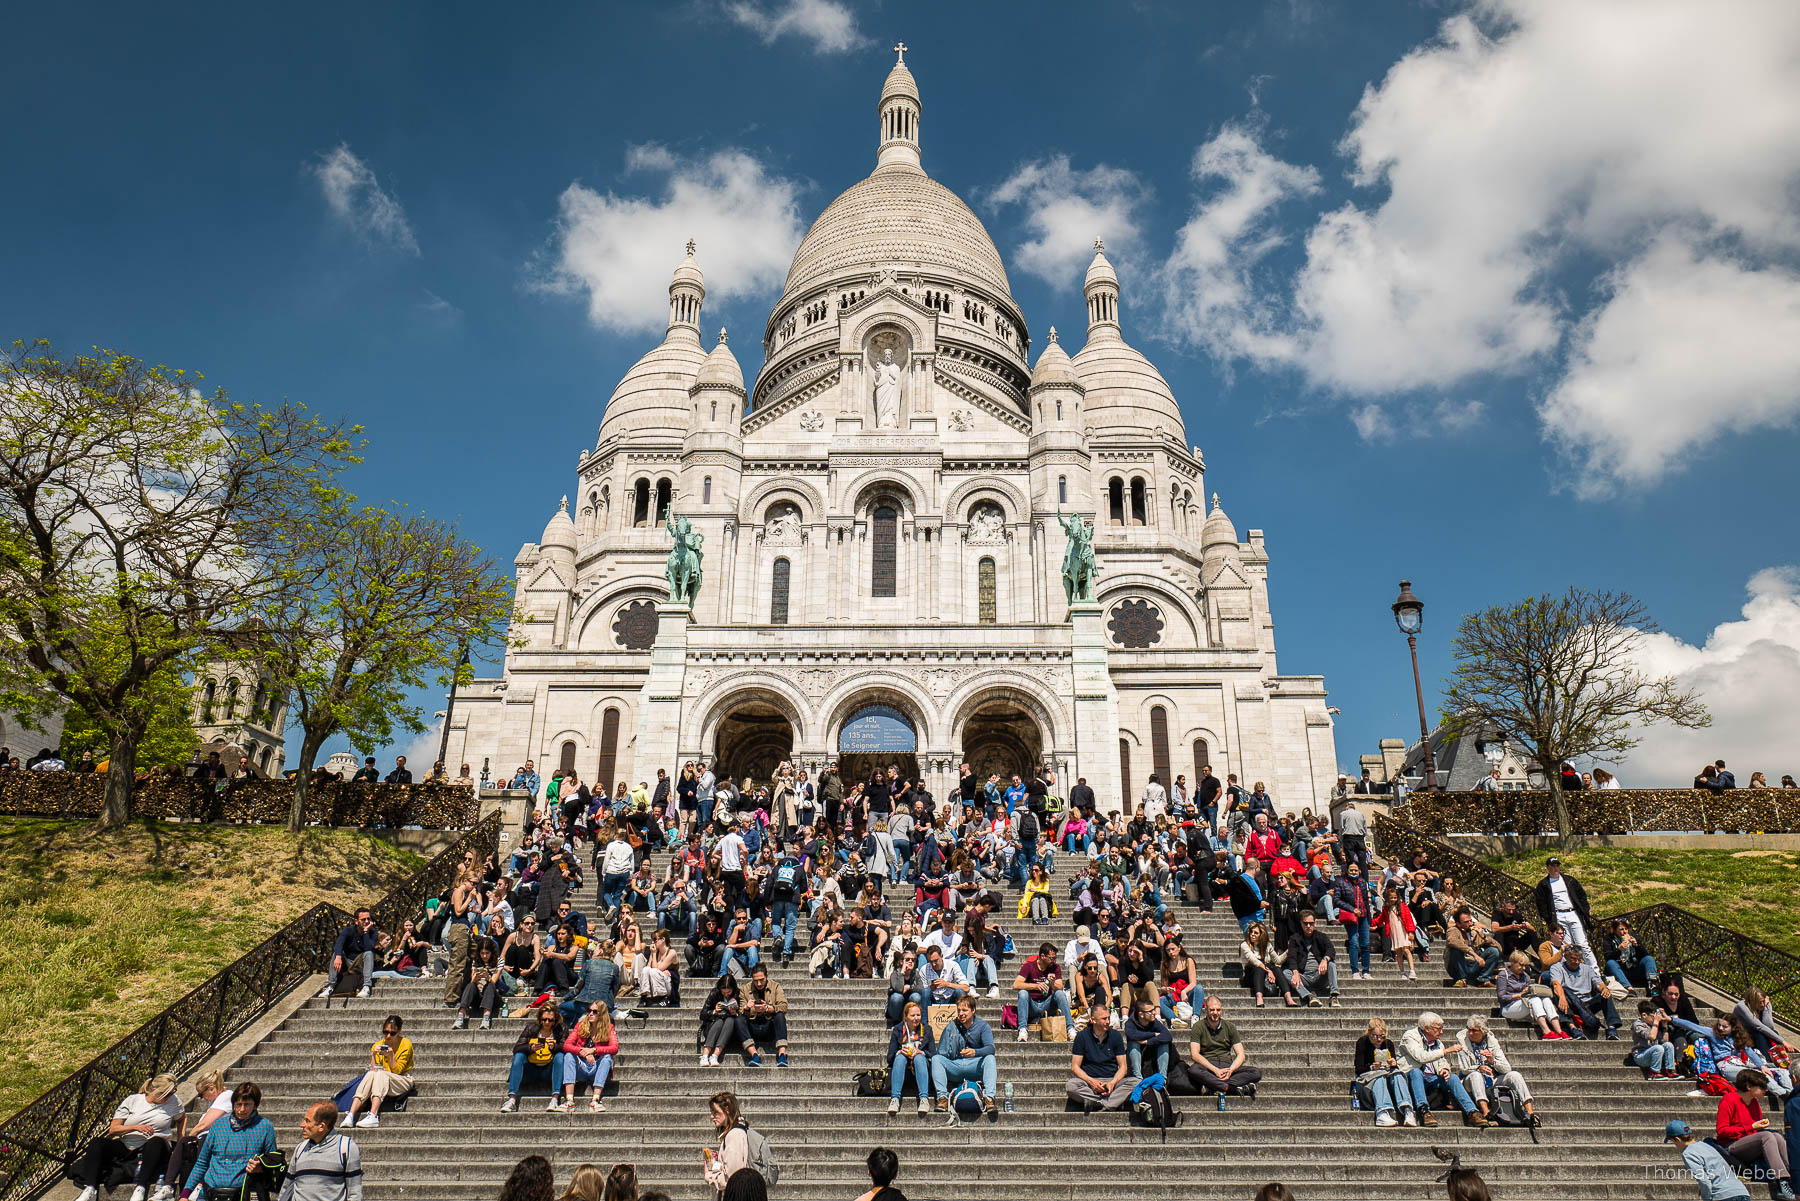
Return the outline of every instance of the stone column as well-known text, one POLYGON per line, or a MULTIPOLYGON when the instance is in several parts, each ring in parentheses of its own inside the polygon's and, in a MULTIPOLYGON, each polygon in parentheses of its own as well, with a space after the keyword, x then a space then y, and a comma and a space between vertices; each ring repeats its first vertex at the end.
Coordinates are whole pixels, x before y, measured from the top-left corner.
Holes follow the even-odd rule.
POLYGON ((641 689, 638 705, 638 728, 633 766, 639 778, 650 779, 658 767, 678 768, 688 629, 692 615, 686 604, 662 602, 657 605, 658 627, 648 675, 641 689))
POLYGON ((1090 601, 1078 601, 1070 604, 1075 728, 1075 752, 1074 775, 1084 777, 1094 791, 1101 811, 1124 804, 1118 754, 1119 726, 1118 701, 1108 667, 1106 637, 1101 604, 1090 601))

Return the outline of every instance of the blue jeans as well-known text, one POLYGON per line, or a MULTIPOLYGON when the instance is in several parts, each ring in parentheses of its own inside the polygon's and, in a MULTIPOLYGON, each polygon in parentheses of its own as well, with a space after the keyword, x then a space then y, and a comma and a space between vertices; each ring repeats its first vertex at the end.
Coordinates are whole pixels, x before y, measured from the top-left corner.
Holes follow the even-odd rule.
MULTIPOLYGON (((1206 998, 1206 991, 1203 985, 1195 981, 1183 998, 1197 1013, 1203 1008, 1206 998)), ((1165 1021, 1173 1026, 1177 1020, 1175 1002, 1167 995, 1159 997, 1159 1009, 1165 1021)))
POLYGON ((949 1096, 949 1081, 967 1081, 980 1079, 979 1089, 985 1097, 995 1096, 997 1085, 997 1058, 992 1054, 973 1057, 959 1057, 953 1060, 942 1055, 933 1055, 931 1066, 932 1080, 939 1096, 949 1096))
POLYGON ((1368 1085, 1375 1101, 1374 1109, 1378 1115, 1383 1112, 1394 1112, 1396 1108, 1410 1112, 1414 1108, 1409 1089, 1400 1082, 1396 1081, 1390 1076, 1383 1075, 1377 1078, 1368 1085))
POLYGON ((784 957, 793 955, 795 930, 798 917, 798 907, 797 902, 776 900, 771 905, 771 931, 780 932, 781 941, 781 953, 784 957))
MULTIPOLYGON (((930 1057, 921 1052, 911 1057, 911 1070, 920 1100, 930 1099, 930 1066, 927 1061, 930 1057)), ((897 1052, 893 1059, 890 1072, 890 1098, 896 1101, 900 1097, 908 1071, 907 1056, 897 1052)))
POLYGON ((887 1023, 890 1027, 899 1022, 904 1012, 905 1005, 909 1002, 917 1003, 923 1006, 924 1002, 923 995, 917 991, 913 991, 904 994, 896 992, 890 992, 886 1008, 886 1017, 887 1023))
POLYGON ((1062 1017, 1066 1024, 1072 1021, 1070 1001, 1066 990, 1056 989, 1047 997, 1040 1000, 1034 999, 1029 991, 1024 989, 1017 991, 1016 1001, 1018 1016, 1021 1028, 1027 1027, 1041 1018, 1054 1012, 1062 1017))
POLYGON ((1241 932, 1247 936, 1250 927, 1257 922, 1264 920, 1265 911, 1261 910, 1238 918, 1241 932))
POLYGON ((1459 1077, 1453 1073, 1442 1078, 1434 1072, 1428 1076, 1417 1066, 1408 1071, 1408 1080, 1415 1107, 1421 1111, 1430 1109, 1429 1100, 1432 1093, 1448 1093, 1460 1112, 1467 1114, 1475 1111, 1475 1104, 1469 1096, 1459 1077))
POLYGON ((563 1053, 561 1057, 562 1076, 564 1084, 578 1085, 591 1082, 594 1094, 600 1094, 609 1078, 613 1063, 613 1056, 609 1054, 599 1055, 591 1065, 580 1057, 569 1053, 563 1053))
POLYGON ((978 986, 980 979, 974 972, 975 968, 985 969, 987 985, 991 987, 997 986, 998 977, 997 968, 992 956, 984 955, 978 960, 966 955, 959 955, 957 960, 959 968, 973 986, 978 986))
POLYGON ((610 911, 616 908, 631 878, 629 873, 609 873, 604 876, 601 891, 601 902, 603 909, 610 911))
POLYGON ((1370 972, 1370 925, 1366 917, 1346 927, 1347 953, 1352 971, 1366 973, 1370 972))
POLYGON ((1675 1070, 1676 1057, 1673 1043, 1654 1043, 1642 1050, 1633 1053, 1633 1061, 1641 1068, 1654 1072, 1666 1072, 1675 1070))
POLYGON ((1336 922, 1338 915, 1337 905, 1334 896, 1329 893, 1323 893, 1313 907, 1316 914, 1321 920, 1336 922))
POLYGON ((1463 980, 1470 984, 1489 984, 1498 970, 1500 951, 1496 946, 1485 949, 1479 960, 1470 955, 1450 954, 1446 955, 1446 967, 1452 980, 1463 980))
POLYGON ((1606 960, 1606 969, 1609 975, 1628 987, 1647 988, 1657 978, 1658 970, 1654 958, 1648 955, 1641 955, 1630 969, 1626 969, 1616 960, 1606 960))
POLYGON ((548 1076, 552 1093, 560 1092, 563 1082, 563 1055, 555 1054, 549 1064, 529 1064, 525 1052, 518 1052, 513 1055, 507 1092, 511 1097, 520 1094, 522 1084, 548 1076))
POLYGON ((753 945, 742 950, 725 950, 722 956, 718 975, 722 977, 727 974, 730 965, 734 959, 742 965, 746 976, 753 971, 759 960, 759 948, 753 945))
MULTIPOLYGON (((1127 1043, 1128 1075, 1142 1079, 1145 1075, 1143 1059, 1143 1044, 1135 1043, 1127 1043)), ((1171 1045, 1165 1043, 1156 1047, 1154 1053, 1155 1070, 1166 1078, 1170 1061, 1171 1045)))

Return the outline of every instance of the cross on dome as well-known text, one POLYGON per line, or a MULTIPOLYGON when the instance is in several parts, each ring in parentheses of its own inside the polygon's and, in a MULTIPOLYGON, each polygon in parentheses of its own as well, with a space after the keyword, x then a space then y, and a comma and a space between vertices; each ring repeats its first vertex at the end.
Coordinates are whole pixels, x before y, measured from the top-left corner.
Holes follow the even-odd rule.
POLYGON ((1219 494, 1215 491, 1212 495, 1211 500, 1213 509, 1216 511, 1221 508, 1221 503, 1219 494))
POLYGON ((897 43, 894 49, 897 54, 897 62, 904 64, 904 54, 908 48, 905 43, 902 41, 897 43))
POLYGON ((694 238, 690 237, 686 243, 686 253, 688 257, 694 257, 696 249, 696 242, 694 238))
POLYGON ((559 506, 559 511, 566 514, 568 510, 568 498, 566 494, 562 496, 559 506))
POLYGON ((722 346, 727 344, 728 338, 726 327, 721 327, 719 333, 718 340, 718 344, 722 346))
POLYGON ((1057 334, 1055 326, 1050 326, 1047 332, 1047 345, 1053 345, 1057 344, 1057 334))
POLYGON ((1103 238, 1097 236, 1094 240, 1092 248, 1098 252, 1104 250, 1103 238))

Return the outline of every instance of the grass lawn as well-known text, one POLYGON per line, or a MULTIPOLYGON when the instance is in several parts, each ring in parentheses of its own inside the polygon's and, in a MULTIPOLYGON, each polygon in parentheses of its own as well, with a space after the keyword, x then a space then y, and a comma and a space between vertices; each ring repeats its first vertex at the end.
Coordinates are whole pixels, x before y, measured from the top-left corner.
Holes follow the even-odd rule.
POLYGON ((0 1061, 11 1065, 0 1078, 0 1115, 8 1115, 322 899, 346 906, 377 897, 425 863, 421 857, 363 833, 309 830, 294 835, 278 828, 145 823, 97 839, 86 821, 0 818, 0 1061))
MULTIPOLYGON (((1564 871, 1576 878, 1587 892, 1595 916, 1604 916, 1666 901, 1793 954, 1800 954, 1800 907, 1795 903, 1796 866, 1800 864, 1800 852, 1776 850, 1632 850, 1596 848, 1560 852, 1564 871)), ((1542 877, 1545 851, 1489 859, 1485 861, 1532 885, 1542 877)))

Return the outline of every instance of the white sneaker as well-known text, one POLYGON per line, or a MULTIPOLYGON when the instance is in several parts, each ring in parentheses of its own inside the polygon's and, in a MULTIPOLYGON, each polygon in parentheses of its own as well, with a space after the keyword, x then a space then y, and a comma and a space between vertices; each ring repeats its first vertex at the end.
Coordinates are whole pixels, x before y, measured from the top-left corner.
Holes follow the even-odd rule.
POLYGON ((990 999, 997 999, 1000 995, 1000 991, 996 985, 988 990, 987 997, 990 999))
POLYGON ((363 985, 356 994, 358 998, 368 998, 371 994, 371 988, 367 985, 363 985))
POLYGON ((887 1109, 887 1115, 892 1116, 897 1115, 900 1110, 900 1103, 899 1098, 895 1097, 890 1099, 889 1105, 887 1109))
POLYGON ((355 1123, 358 1129, 369 1129, 378 1128, 380 1125, 379 1117, 372 1113, 367 1113, 355 1123))
POLYGON ((1022 1042, 1028 1041, 1029 1035, 1028 1029, 1021 1027, 1018 1031, 1017 1041, 1022 1042))
POLYGON ((150 1201, 173 1201, 176 1194, 174 1187, 167 1184, 160 1184, 151 1191, 150 1201))
POLYGON ((326 985, 317 995, 317 999, 328 999, 331 995, 332 990, 330 985, 326 985))
POLYGON ((1418 1121, 1415 1113, 1409 1109, 1405 1114, 1402 1125, 1409 1127, 1418 1127, 1418 1121))
POLYGON ((921 1097, 918 1103, 917 1113, 921 1115, 929 1115, 931 1112, 931 1106, 928 1099, 921 1097))
POLYGON ((90 1186, 82 1189, 78 1197, 77 1201, 97 1201, 98 1195, 98 1190, 90 1186))
POLYGON ((146 1201, 147 1195, 147 1190, 142 1186, 136 1186, 131 1196, 131 1201, 146 1201))
POLYGON ((512 1113, 516 1111, 518 1103, 517 1097, 509 1095, 500 1108, 500 1113, 512 1113))
POLYGON ((491 1030, 491 1018, 485 1016, 480 1023, 480 1030, 491 1030))
POLYGON ((1376 1127, 1393 1127, 1399 1124, 1398 1120, 1391 1111, 1383 1111, 1377 1115, 1375 1122, 1376 1127))
POLYGON ((699 1055, 699 1062, 698 1066, 709 1066, 709 1055, 702 1051, 699 1055))

